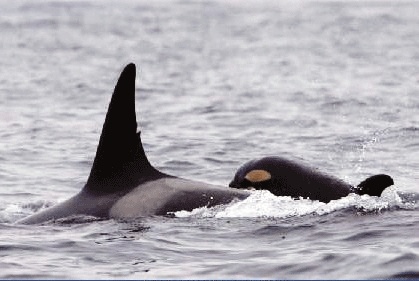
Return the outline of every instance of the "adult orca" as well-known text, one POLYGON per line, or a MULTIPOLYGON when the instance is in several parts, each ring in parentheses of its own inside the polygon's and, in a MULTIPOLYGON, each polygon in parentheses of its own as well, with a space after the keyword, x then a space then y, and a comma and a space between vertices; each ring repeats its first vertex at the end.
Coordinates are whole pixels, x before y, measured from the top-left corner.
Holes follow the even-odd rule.
POLYGON ((384 189, 394 184, 393 180, 390 176, 383 174, 376 175, 368 178, 355 187, 333 176, 321 172, 302 163, 279 157, 273 157, 271 156, 249 161, 239 168, 229 186, 234 188, 243 189, 261 189, 268 190, 275 195, 280 196, 290 196, 296 198, 308 198, 314 200, 318 200, 326 203, 346 196, 351 193, 355 193, 360 195, 367 194, 373 196, 380 196, 384 189))
POLYGON ((126 219, 156 215, 163 215, 182 210, 190 210, 204 206, 210 207, 219 204, 230 203, 234 198, 243 199, 249 196, 249 192, 180 178, 160 172, 151 165, 145 154, 137 127, 135 108, 135 82, 136 70, 135 65, 131 63, 124 68, 115 87, 106 116, 93 165, 86 184, 80 192, 71 198, 59 204, 21 220, 18 222, 25 224, 36 224, 76 215, 85 215, 105 218, 126 219))

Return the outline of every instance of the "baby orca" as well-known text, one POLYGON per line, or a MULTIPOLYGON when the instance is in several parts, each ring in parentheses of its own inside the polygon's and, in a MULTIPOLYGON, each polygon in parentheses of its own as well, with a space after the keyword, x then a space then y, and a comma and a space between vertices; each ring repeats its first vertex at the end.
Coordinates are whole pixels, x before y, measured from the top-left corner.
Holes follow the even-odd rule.
POLYGON ((229 186, 234 188, 245 189, 268 190, 275 195, 280 196, 290 196, 294 198, 308 198, 312 200, 318 200, 326 203, 346 196, 351 193, 355 193, 360 195, 367 194, 373 196, 380 196, 384 189, 394 184, 393 180, 390 176, 383 174, 375 175, 368 178, 355 187, 337 178, 300 163, 279 157, 263 157, 265 158, 249 161, 239 168, 229 186))

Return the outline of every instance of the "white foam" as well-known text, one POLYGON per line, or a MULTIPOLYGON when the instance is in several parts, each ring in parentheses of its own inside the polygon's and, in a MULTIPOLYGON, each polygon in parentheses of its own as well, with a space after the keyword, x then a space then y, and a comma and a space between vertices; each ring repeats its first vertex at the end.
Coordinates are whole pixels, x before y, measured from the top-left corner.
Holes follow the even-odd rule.
POLYGON ((403 206, 402 200, 394 189, 387 189, 381 197, 377 197, 366 195, 351 194, 343 198, 326 203, 300 198, 298 201, 290 197, 283 197, 274 195, 268 191, 253 191, 249 197, 241 201, 235 201, 229 204, 217 206, 210 208, 204 207, 195 209, 190 212, 186 211, 180 211, 174 213, 176 217, 204 217, 227 218, 235 217, 240 218, 247 217, 251 218, 258 217, 267 217, 282 218, 298 216, 302 216, 310 214, 325 215, 340 210, 352 207, 366 212, 375 211, 380 211, 384 209, 388 209, 395 206, 403 206))

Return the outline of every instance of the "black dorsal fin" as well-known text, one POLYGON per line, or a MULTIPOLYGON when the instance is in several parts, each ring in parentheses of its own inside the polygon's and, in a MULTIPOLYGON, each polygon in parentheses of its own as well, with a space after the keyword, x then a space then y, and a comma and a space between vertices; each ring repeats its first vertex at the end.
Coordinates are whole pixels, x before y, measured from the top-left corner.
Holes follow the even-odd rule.
POLYGON ((384 174, 379 174, 370 177, 361 182, 354 190, 356 194, 362 195, 367 194, 371 196, 381 196, 382 192, 388 187, 394 184, 394 183, 393 179, 389 176, 384 174))
POLYGON ((159 173, 150 164, 145 154, 137 128, 135 108, 135 84, 136 70, 135 65, 132 63, 126 66, 122 72, 116 85, 111 99, 94 161, 88 180, 84 189, 89 191, 110 192, 115 192, 132 188, 150 176, 159 173))

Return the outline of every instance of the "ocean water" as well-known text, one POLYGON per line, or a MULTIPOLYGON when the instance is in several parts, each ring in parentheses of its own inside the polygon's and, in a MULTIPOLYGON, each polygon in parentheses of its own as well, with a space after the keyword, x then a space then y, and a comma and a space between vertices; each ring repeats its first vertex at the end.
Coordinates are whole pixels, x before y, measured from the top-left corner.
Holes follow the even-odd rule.
POLYGON ((241 278, 346 279, 419 278, 419 69, 419 1, 45 1, 18 1, 0 2, 0 278, 144 279, 159 278, 241 278), (373 174, 384 173, 391 175, 396 183, 379 198, 354 195, 327 203, 274 196, 268 192, 256 191, 247 199, 216 207, 177 212, 171 217, 153 217, 131 221, 102 220, 90 217, 75 217, 41 225, 18 225, 15 221, 69 198, 79 191, 87 179, 112 91, 120 71, 129 61, 137 64, 137 118, 148 157, 157 168, 172 175, 227 186, 239 166, 248 160, 268 155, 278 155, 302 161, 354 184, 373 174))

